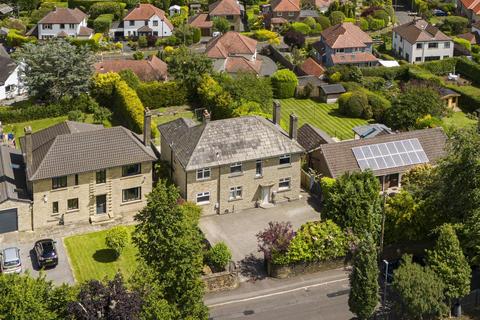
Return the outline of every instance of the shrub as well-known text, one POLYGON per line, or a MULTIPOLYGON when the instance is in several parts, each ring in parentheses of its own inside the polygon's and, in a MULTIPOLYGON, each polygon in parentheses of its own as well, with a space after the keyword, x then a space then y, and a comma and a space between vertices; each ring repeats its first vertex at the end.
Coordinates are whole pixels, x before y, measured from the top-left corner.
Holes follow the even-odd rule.
POLYGON ((343 12, 339 11, 334 11, 330 13, 330 19, 331 25, 336 25, 341 23, 344 22, 345 18, 345 14, 343 12))
POLYGON ((480 84, 480 64, 471 61, 465 58, 461 58, 457 60, 456 69, 456 71, 476 84, 480 84))
POLYGON ((107 108, 103 107, 99 107, 95 109, 93 115, 93 119, 94 123, 101 124, 102 124, 106 121, 110 121, 112 116, 112 112, 107 108))
POLYGON ((443 22, 439 27, 442 31, 455 35, 459 34, 464 32, 464 31, 467 27, 469 23, 468 19, 464 17, 458 16, 449 16, 444 18, 443 22))
POLYGON ((137 93, 144 106, 151 109, 156 109, 161 107, 165 107, 178 105, 182 105, 187 103, 187 93, 186 88, 177 82, 171 81, 169 82, 163 82, 165 83, 157 82, 143 83, 139 85, 137 89, 137 93))
POLYGON ((291 47, 302 48, 305 44, 305 36, 300 32, 294 30, 290 30, 286 32, 284 36, 284 43, 291 47))
POLYGON ((329 18, 323 15, 321 15, 317 18, 317 22, 321 25, 322 29, 323 30, 324 30, 331 26, 331 24, 329 18))
POLYGON ((387 26, 389 24, 390 18, 389 14, 384 10, 378 10, 373 13, 373 17, 377 19, 380 19, 384 21, 384 26, 387 26))
POLYGON ((259 30, 254 31, 253 36, 256 39, 260 41, 268 41, 271 43, 279 43, 278 33, 268 30, 264 29, 261 29, 259 30))
POLYGON ((207 252, 206 257, 207 264, 216 272, 224 271, 230 260, 231 260, 232 256, 231 252, 227 245, 223 241, 216 244, 207 252))
POLYGON ((111 14, 104 14, 99 16, 94 20, 93 25, 95 32, 101 33, 105 33, 108 32, 111 27, 113 19, 113 15, 111 14))
POLYGON ((83 122, 84 122, 85 118, 85 117, 84 113, 79 110, 73 110, 68 112, 68 120, 72 121, 83 122))
POLYGON ((115 19, 120 19, 123 15, 123 10, 120 4, 120 3, 112 1, 110 2, 105 1, 103 2, 97 2, 92 5, 88 11, 89 14, 91 19, 95 19, 101 15, 108 14, 112 15, 115 19))
POLYGON ((432 74, 437 75, 446 75, 449 73, 454 71, 457 63, 457 59, 455 58, 448 58, 446 59, 434 61, 426 62, 420 65, 422 69, 423 68, 431 72, 432 74))
POLYGON ((112 102, 111 100, 112 107, 117 119, 121 120, 127 128, 137 133, 141 133, 143 130, 143 119, 144 107, 134 89, 130 88, 125 81, 120 80, 115 83, 113 93, 112 102))
POLYGON ((432 117, 431 115, 424 115, 426 116, 417 119, 415 125, 415 129, 433 128, 438 127, 442 125, 442 120, 436 117, 432 117))
POLYGON ((21 106, 4 107, 0 108, 0 121, 4 123, 13 123, 22 122, 40 119, 57 117, 66 115, 72 108, 69 104, 61 103, 56 103, 43 106, 28 104, 21 106))
POLYGON ((361 30, 365 31, 369 30, 369 25, 368 20, 362 17, 362 18, 359 19, 359 26, 361 29, 361 30))
POLYGON ((333 73, 329 76, 329 80, 334 83, 336 83, 340 82, 342 78, 342 74, 338 71, 333 73))
POLYGON ((298 80, 295 74, 291 71, 287 69, 277 70, 271 77, 271 80, 274 98, 290 98, 294 96, 296 88, 298 84, 298 80))
POLYGON ((372 117, 378 122, 382 123, 383 121, 385 112, 391 107, 391 104, 389 100, 380 95, 370 92, 368 93, 367 94, 368 102, 370 106, 372 113, 372 117))
POLYGON ((98 73, 94 76, 91 83, 91 94, 101 105, 106 106, 110 105, 110 100, 113 95, 113 91, 114 89, 115 83, 121 80, 121 78, 119 74, 111 72, 103 74, 98 73))
POLYGON ((453 41, 454 43, 459 45, 463 47, 469 51, 473 50, 472 49, 470 41, 467 40, 462 38, 454 37, 453 36, 453 41))
POLYGON ((198 43, 201 39, 201 31, 200 29, 195 27, 194 29, 193 27, 193 31, 192 38, 193 43, 198 43))
POLYGON ((320 179, 320 183, 323 199, 324 200, 326 200, 329 196, 330 192, 332 189, 335 183, 335 179, 333 178, 327 177, 323 177, 320 179))
POLYGON ((369 17, 368 20, 369 25, 369 29, 374 31, 379 30, 385 27, 385 23, 383 19, 377 19, 369 17))
POLYGON ((374 67, 376 68, 367 67, 361 68, 361 73, 362 71, 363 76, 377 76, 382 77, 387 80, 408 80, 408 75, 409 65, 404 65, 402 66, 389 68, 387 67, 374 67))
POLYGON ((133 53, 133 58, 136 60, 143 60, 144 58, 144 53, 141 51, 137 51, 133 53))
POLYGON ((293 22, 290 26, 291 30, 293 30, 302 33, 303 35, 307 35, 311 33, 311 28, 307 24, 300 22, 293 22))
POLYGON ((21 46, 26 43, 34 42, 36 41, 35 39, 31 37, 27 37, 19 34, 17 30, 13 29, 10 29, 6 37, 6 42, 9 47, 16 47, 21 46))
POLYGON ((256 235, 258 243, 258 251, 264 253, 264 257, 268 260, 271 259, 273 254, 279 254, 281 255, 287 252, 289 245, 295 234, 293 230, 290 222, 269 222, 268 227, 264 230, 260 232, 256 235))
POLYGON ((362 85, 369 90, 378 91, 383 89, 386 83, 385 79, 381 77, 375 76, 371 76, 369 77, 363 77, 362 80, 362 85))
POLYGON ((130 240, 130 235, 127 228, 124 226, 117 226, 112 228, 107 232, 105 240, 105 245, 110 249, 114 250, 117 256, 118 257, 126 246, 127 246, 130 240))
POLYGON ((141 48, 146 48, 148 45, 147 37, 145 36, 140 36, 138 39, 138 46, 141 48))
POLYGON ((324 261, 346 256, 347 241, 346 236, 343 232, 340 227, 330 220, 321 221, 308 222, 301 226, 294 237, 291 241, 287 251, 284 255, 277 252, 273 253, 273 262, 281 265, 304 262, 324 261))
POLYGON ((348 92, 341 95, 339 101, 338 99, 339 105, 339 109, 342 114, 349 117, 359 118, 362 117, 367 118, 371 118, 372 114, 371 113, 371 108, 369 111, 369 107, 367 95, 361 91, 356 91, 352 92, 348 92))
POLYGON ((129 86, 131 88, 137 90, 137 89, 140 85, 141 82, 137 75, 131 70, 129 69, 125 69, 123 70, 122 70, 118 73, 121 79, 122 80, 126 82, 129 86))

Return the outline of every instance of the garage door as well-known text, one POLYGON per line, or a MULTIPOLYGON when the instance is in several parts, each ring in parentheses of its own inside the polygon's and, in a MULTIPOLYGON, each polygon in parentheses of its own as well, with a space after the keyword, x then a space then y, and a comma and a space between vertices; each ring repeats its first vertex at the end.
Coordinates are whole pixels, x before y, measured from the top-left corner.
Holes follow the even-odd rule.
POLYGON ((4 210, 0 211, 0 233, 5 233, 15 231, 19 230, 18 229, 18 224, 17 209, 11 209, 7 210, 4 210))

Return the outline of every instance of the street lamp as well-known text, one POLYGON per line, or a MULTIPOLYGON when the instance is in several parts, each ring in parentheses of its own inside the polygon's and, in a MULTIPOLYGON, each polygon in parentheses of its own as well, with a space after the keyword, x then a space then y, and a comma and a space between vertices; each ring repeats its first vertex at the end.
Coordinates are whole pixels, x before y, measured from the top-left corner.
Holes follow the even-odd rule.
POLYGON ((389 263, 387 260, 383 260, 383 264, 385 265, 385 272, 384 287, 383 302, 383 306, 384 312, 386 309, 386 302, 387 292, 388 274, 389 263))

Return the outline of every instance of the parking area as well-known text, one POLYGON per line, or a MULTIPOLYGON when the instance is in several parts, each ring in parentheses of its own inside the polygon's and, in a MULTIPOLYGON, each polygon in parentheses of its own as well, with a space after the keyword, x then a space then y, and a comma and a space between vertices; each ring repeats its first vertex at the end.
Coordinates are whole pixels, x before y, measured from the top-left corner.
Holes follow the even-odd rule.
POLYGON ((230 214, 202 217, 200 220, 200 227, 209 241, 212 245, 221 241, 225 242, 231 250, 234 262, 240 262, 247 258, 263 258, 257 249, 257 243, 256 234, 265 229, 270 221, 288 221, 292 223, 295 230, 304 223, 308 221, 319 220, 320 216, 318 211, 316 211, 312 205, 308 195, 304 193, 301 200, 279 204, 275 207, 266 209, 256 208, 246 210, 230 214))
MULTIPOLYGON (((74 284, 74 279, 63 242, 63 238, 53 238, 57 243, 57 249, 59 260, 58 265, 54 268, 50 268, 43 271, 47 279, 53 281, 53 283, 58 285, 65 283, 74 284)), ((36 262, 36 257, 33 248, 35 243, 1 242, 0 245, 1 250, 8 247, 16 247, 20 249, 21 260, 22 260, 23 271, 28 271, 33 276, 39 276, 39 269, 36 262)))

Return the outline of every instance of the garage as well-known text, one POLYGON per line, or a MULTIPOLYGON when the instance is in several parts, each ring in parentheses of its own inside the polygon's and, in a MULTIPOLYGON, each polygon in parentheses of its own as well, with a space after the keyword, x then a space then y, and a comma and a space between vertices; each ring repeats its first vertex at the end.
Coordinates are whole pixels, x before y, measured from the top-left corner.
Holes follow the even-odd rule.
POLYGON ((18 229, 18 218, 17 209, 15 208, 16 209, 1 210, 0 213, 0 234, 15 231, 19 230, 18 229))

